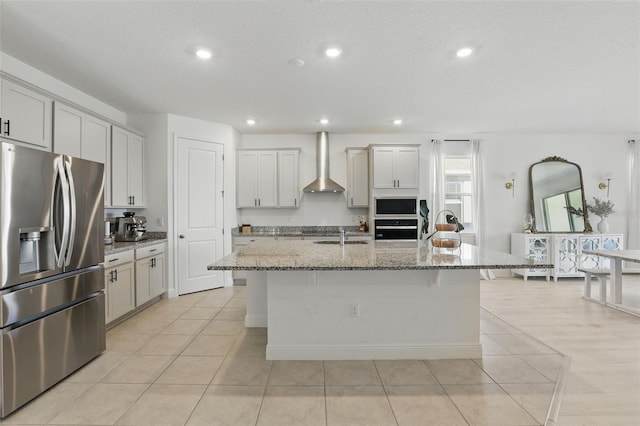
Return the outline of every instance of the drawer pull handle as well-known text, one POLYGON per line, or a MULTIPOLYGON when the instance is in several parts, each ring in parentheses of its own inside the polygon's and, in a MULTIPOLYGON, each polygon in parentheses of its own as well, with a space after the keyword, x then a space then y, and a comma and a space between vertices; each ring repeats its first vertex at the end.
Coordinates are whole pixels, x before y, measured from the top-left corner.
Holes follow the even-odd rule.
POLYGON ((119 258, 113 258, 115 259, 111 259, 110 258, 109 263, 114 262, 119 260, 119 258))
POLYGON ((157 249, 151 249, 150 252, 154 252, 158 250, 157 249))

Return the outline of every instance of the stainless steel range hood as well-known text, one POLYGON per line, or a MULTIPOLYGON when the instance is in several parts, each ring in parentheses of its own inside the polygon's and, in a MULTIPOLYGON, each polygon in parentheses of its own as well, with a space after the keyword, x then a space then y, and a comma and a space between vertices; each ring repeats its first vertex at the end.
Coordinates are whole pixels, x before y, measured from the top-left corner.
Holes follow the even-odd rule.
POLYGON ((317 178, 303 189, 304 192, 344 192, 346 189, 334 181, 329 177, 329 147, 328 132, 318 132, 316 141, 317 147, 316 160, 317 174, 317 178))

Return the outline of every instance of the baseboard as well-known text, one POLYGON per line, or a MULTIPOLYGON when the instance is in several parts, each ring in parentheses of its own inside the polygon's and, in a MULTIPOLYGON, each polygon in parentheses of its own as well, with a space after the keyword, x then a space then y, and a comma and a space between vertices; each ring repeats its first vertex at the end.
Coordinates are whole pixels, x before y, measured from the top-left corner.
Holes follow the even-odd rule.
POLYGON ((384 359, 470 359, 482 357, 482 345, 453 345, 431 346, 276 346, 267 344, 266 355, 267 360, 361 360, 384 359))
POLYGON ((245 327, 254 328, 266 328, 267 326, 267 315, 251 315, 247 314, 245 317, 245 327))

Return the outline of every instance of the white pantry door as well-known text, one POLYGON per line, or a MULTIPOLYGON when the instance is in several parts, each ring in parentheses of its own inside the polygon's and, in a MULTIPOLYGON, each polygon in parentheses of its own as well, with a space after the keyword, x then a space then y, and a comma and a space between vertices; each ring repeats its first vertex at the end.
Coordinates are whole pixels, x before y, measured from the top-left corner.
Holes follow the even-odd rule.
POLYGON ((178 233, 178 282, 177 286, 179 295, 220 287, 224 286, 223 271, 208 271, 206 266, 223 256, 223 145, 186 138, 178 138, 177 143, 177 216, 176 229, 178 233))

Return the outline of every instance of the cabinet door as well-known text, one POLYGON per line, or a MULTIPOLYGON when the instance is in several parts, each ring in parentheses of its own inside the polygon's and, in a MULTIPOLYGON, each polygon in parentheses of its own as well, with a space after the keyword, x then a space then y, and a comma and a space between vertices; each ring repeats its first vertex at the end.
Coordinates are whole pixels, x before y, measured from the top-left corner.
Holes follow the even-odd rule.
POLYGON ((136 261, 135 280, 135 287, 136 291, 135 294, 136 306, 140 306, 151 299, 150 286, 150 278, 152 261, 150 257, 142 260, 136 261))
POLYGON ((378 189, 391 188, 395 188, 394 163, 394 148, 373 148, 373 187, 378 189))
POLYGON ((128 195, 132 197, 131 205, 135 207, 145 207, 144 186, 144 139, 134 134, 129 134, 128 141, 128 161, 127 165, 128 183, 128 195))
POLYGON ((2 137, 32 144, 47 150, 52 150, 52 100, 30 90, 2 79, 1 107, 2 113, 2 137))
POLYGON ((165 282, 165 254, 155 256, 152 265, 150 272, 149 290, 151 298, 158 296, 164 293, 166 289, 165 282))
MULTIPOLYGON (((579 238, 581 251, 586 250, 599 250, 601 246, 601 237, 596 235, 581 235, 579 238)), ((580 263, 580 267, 583 268, 595 269, 600 267, 600 259, 598 255, 581 254, 580 263)))
POLYGON ((110 152, 111 130, 111 125, 104 121, 89 115, 85 116, 84 134, 81 147, 82 158, 93 161, 99 162, 104 164, 105 178, 105 185, 104 189, 105 199, 105 206, 111 206, 111 171, 110 152))
POLYGON ((275 151, 258 152, 258 179, 257 181, 258 207, 276 207, 278 202, 277 195, 277 152, 275 151))
POLYGON ((250 207, 257 207, 257 202, 258 156, 257 152, 247 151, 237 151, 237 192, 236 196, 237 202, 237 208, 250 207))
POLYGON ((64 154, 77 157, 81 157, 81 150, 84 128, 85 114, 82 112, 61 103, 55 101, 54 108, 54 123, 53 128, 54 132, 53 139, 53 152, 60 154, 64 154))
MULTIPOLYGON (((545 236, 527 236, 526 240, 525 257, 540 262, 549 262, 550 250, 549 237, 545 236)), ((548 271, 546 269, 536 268, 530 268, 527 275, 531 276, 540 275, 547 275, 548 271)))
POLYGON ((554 262, 555 266, 554 271, 554 279, 564 276, 574 276, 579 275, 577 270, 579 267, 579 255, 578 248, 580 243, 578 237, 562 235, 554 237, 554 262))
POLYGON ((299 207, 299 151, 283 151, 278 153, 278 205, 281 207, 299 207))
POLYGON ((347 150, 348 171, 347 204, 349 208, 356 207, 369 207, 369 201, 368 150, 347 150))
POLYGON ((128 169, 127 165, 128 153, 128 136, 126 132, 116 127, 112 127, 111 162, 111 200, 114 207, 129 207, 128 178, 128 169))
POLYGON ((134 266, 133 261, 113 268, 116 273, 113 281, 109 282, 109 300, 111 315, 112 319, 116 319, 134 309, 135 307, 134 266))
POLYGON ((397 188, 418 188, 419 174, 418 175, 419 156, 419 152, 418 148, 410 147, 400 147, 395 151, 394 162, 394 173, 397 188))
POLYGON ((109 289, 111 285, 111 281, 112 277, 111 273, 114 268, 104 268, 105 277, 104 281, 105 285, 104 289, 105 299, 105 324, 109 323, 114 319, 111 313, 110 294, 109 289))

